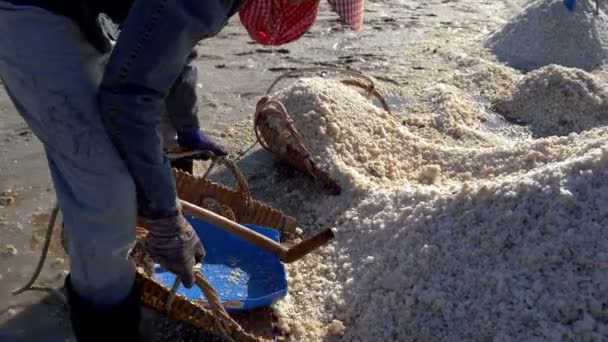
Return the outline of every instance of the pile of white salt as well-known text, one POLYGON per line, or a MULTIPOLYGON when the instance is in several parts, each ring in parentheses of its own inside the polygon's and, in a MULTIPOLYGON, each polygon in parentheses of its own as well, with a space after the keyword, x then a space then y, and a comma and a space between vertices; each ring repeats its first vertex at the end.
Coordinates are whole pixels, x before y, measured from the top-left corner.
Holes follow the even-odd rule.
POLYGON ((539 134, 550 135, 564 135, 574 132, 579 132, 608 123, 608 91, 600 81, 592 75, 579 69, 573 69, 550 65, 529 73, 519 82, 511 95, 504 100, 495 102, 494 108, 506 117, 514 121, 529 125, 537 130, 539 134))
MULTIPOLYGON (((425 90, 425 112, 413 117, 405 115, 390 116, 353 89, 332 80, 316 78, 301 80, 279 94, 314 156, 345 189, 341 196, 301 205, 337 231, 335 243, 289 267, 290 295, 278 305, 283 324, 295 341, 339 340, 343 341, 522 340, 569 340, 602 341, 608 337, 608 215, 608 129, 599 121, 585 125, 583 132, 560 136, 511 138, 483 126, 493 114, 460 89, 442 84, 425 90)), ((545 77, 569 83, 573 71, 559 67, 529 78, 527 85, 542 84, 531 80, 545 77)), ((514 108, 529 108, 519 100, 517 82, 503 92, 510 95, 514 108)), ((604 93, 606 85, 597 83, 598 89, 582 88, 590 99, 604 93)))
POLYGON ((598 15, 594 14, 596 9, 594 0, 577 0, 575 9, 572 13, 564 5, 562 0, 534 0, 528 1, 522 12, 511 19, 501 28, 488 37, 485 46, 496 54, 498 59, 516 68, 524 70, 531 70, 551 64, 556 64, 583 69, 589 71, 605 63, 608 52, 608 17, 601 7, 598 15))

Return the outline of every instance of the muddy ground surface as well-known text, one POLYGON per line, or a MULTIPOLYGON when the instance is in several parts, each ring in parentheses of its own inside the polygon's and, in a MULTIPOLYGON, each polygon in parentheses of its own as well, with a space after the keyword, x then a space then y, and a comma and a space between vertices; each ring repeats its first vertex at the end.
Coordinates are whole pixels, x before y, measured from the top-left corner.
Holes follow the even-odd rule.
MULTIPOLYGON (((463 68, 457 61, 459 55, 490 55, 481 48, 481 39, 521 8, 522 0, 498 2, 488 0, 476 1, 433 0, 423 1, 368 1, 366 5, 366 29, 359 34, 343 29, 325 4, 313 29, 297 42, 277 48, 263 47, 252 42, 236 18, 216 37, 200 44, 198 61, 200 78, 200 115, 205 129, 227 146, 234 158, 239 157, 239 163, 249 182, 253 195, 282 209, 300 220, 305 233, 322 227, 306 224, 315 221, 298 213, 297 207, 275 203, 273 194, 300 187, 310 187, 307 201, 314 201, 316 196, 325 196, 319 186, 277 162, 273 156, 257 147, 245 154, 240 155, 256 140, 251 127, 255 104, 273 80, 284 72, 299 68, 317 66, 334 66, 359 70, 375 78, 385 93, 392 109, 400 115, 408 115, 416 106, 416 97, 423 89, 463 68)), ((28 293, 18 297, 11 296, 10 291, 25 282, 33 270, 39 254, 54 196, 42 146, 17 114, 4 91, 0 91, 0 191, 6 200, 0 204, 0 341, 67 341, 72 339, 64 305, 55 296, 44 293, 28 293)), ((209 336, 148 314, 146 325, 151 340, 198 341, 206 340, 209 336)), ((68 262, 55 235, 47 264, 37 284, 53 288, 60 286, 67 271, 68 262)), ((220 172, 217 179, 227 182, 229 175, 220 172)), ((198 165, 198 172, 203 171, 204 165, 198 165)))

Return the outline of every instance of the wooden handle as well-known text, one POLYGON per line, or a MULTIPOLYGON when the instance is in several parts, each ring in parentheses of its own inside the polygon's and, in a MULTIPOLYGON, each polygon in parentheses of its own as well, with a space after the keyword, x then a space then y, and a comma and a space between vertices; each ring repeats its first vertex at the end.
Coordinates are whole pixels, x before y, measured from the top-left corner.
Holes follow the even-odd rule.
POLYGON ((290 263, 296 261, 300 259, 306 255, 316 250, 327 243, 335 237, 334 233, 331 229, 327 229, 308 239, 303 241, 296 245, 288 249, 286 255, 281 260, 286 263, 290 263))
POLYGON ((287 254, 287 249, 283 246, 269 238, 254 231, 248 228, 205 209, 180 199, 183 211, 188 214, 210 223, 216 226, 232 233, 246 240, 251 242, 260 247, 273 253, 282 259, 287 254))
POLYGON ((316 250, 334 238, 334 232, 330 229, 322 232, 288 249, 277 242, 248 228, 205 209, 180 199, 180 202, 185 213, 196 217, 234 234, 278 256, 284 263, 290 263, 298 260, 310 253, 316 250))

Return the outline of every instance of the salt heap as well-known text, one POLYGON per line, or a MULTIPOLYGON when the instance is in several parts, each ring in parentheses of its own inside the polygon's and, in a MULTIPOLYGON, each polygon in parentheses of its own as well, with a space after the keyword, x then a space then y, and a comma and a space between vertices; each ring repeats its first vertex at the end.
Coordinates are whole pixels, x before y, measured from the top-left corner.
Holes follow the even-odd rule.
POLYGON ((541 0, 530 2, 525 9, 488 38, 485 45, 494 52, 501 61, 523 70, 532 70, 550 64, 556 64, 588 70, 592 70, 605 62, 608 52, 608 18, 605 12, 600 8, 599 14, 595 16, 595 1, 589 0, 577 0, 574 12, 568 11, 561 0, 541 0))
POLYGON ((312 78, 299 81, 279 95, 311 151, 343 186, 343 195, 315 202, 310 210, 336 228, 337 238, 335 243, 289 267, 290 295, 278 305, 282 322, 295 341, 392 341, 569 340, 602 341, 608 338, 608 222, 608 128, 599 126, 574 135, 514 140, 483 128, 488 112, 461 90, 448 85, 439 85, 425 91, 428 113, 398 119, 383 112, 350 87, 331 80, 312 78))
POLYGON ((495 109, 511 120, 530 125, 540 132, 553 135, 561 135, 585 130, 608 123, 608 90, 593 76, 579 69, 572 69, 554 65, 550 65, 527 74, 517 85, 511 95, 504 100, 495 103, 495 109))

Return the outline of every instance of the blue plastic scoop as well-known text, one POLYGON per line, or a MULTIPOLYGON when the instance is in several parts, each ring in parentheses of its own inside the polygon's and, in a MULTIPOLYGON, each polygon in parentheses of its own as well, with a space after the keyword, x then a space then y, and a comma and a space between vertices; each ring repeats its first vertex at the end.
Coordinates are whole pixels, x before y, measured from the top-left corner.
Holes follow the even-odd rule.
MULTIPOLYGON (((227 232, 220 228, 193 217, 187 217, 203 243, 206 251, 202 272, 219 294, 221 300, 228 312, 238 312, 271 305, 286 295, 288 287, 286 271, 284 265, 276 255, 261 248, 242 238, 227 232)), ((176 278, 174 274, 157 266, 155 280, 171 288, 176 278)), ((207 301, 203 294, 197 286, 187 289, 181 285, 177 291, 191 300, 200 300, 207 301)), ((279 232, 273 229, 251 225, 244 226, 275 241, 279 241, 279 232)))

